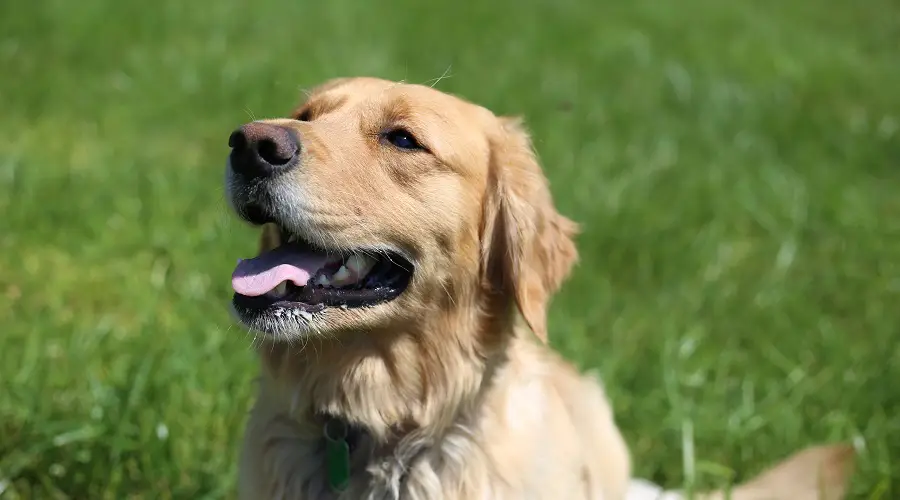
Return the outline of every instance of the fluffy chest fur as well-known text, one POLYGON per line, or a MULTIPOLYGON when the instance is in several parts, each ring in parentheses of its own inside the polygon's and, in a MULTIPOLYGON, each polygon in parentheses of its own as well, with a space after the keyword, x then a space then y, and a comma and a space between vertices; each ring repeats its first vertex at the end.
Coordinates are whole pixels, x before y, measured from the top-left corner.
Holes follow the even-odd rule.
POLYGON ((600 386, 592 379, 581 377, 553 355, 526 341, 518 341, 508 362, 498 369, 479 397, 461 406, 455 415, 448 416, 445 425, 416 428, 397 437, 380 440, 364 434, 353 453, 350 486, 341 495, 331 491, 326 481, 324 437, 321 425, 292 415, 291 397, 278 390, 276 382, 263 376, 258 400, 248 424, 242 457, 241 497, 245 499, 438 499, 621 498, 629 478, 627 450, 614 424, 600 386))

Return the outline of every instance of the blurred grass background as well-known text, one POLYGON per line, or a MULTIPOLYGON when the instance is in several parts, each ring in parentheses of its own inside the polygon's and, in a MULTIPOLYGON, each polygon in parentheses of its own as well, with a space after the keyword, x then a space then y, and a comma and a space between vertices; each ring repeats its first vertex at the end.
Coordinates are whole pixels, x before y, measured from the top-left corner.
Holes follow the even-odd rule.
POLYGON ((699 485, 744 478, 798 448, 820 442, 854 439, 861 451, 853 498, 898 498, 900 474, 900 150, 900 4, 890 0, 844 1, 708 0, 417 2, 171 0, 143 3, 102 0, 2 0, 0 15, 0 498, 230 498, 237 449, 257 367, 247 335, 228 318, 229 278, 234 259, 254 251, 254 233, 231 218, 224 203, 222 181, 228 133, 242 121, 285 114, 307 88, 334 76, 371 75, 431 84, 447 72, 436 88, 464 95, 499 112, 526 116, 562 211, 583 224, 582 264, 553 307, 551 337, 564 355, 603 374, 640 475, 675 488, 694 467, 699 485), (686 442, 696 451, 684 460, 686 442))

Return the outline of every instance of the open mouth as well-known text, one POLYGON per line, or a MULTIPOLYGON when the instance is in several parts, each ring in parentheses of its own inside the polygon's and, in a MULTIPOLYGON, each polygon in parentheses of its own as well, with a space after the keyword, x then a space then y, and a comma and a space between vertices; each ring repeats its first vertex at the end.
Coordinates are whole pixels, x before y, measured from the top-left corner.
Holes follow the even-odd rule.
POLYGON ((247 312, 281 308, 298 310, 302 313, 316 313, 328 307, 355 308, 371 306, 395 299, 404 291, 412 275, 412 264, 394 252, 361 250, 338 252, 319 249, 297 236, 278 228, 273 233, 279 236, 274 248, 254 258, 239 261, 232 276, 232 285, 235 292, 233 300, 235 306, 247 312))

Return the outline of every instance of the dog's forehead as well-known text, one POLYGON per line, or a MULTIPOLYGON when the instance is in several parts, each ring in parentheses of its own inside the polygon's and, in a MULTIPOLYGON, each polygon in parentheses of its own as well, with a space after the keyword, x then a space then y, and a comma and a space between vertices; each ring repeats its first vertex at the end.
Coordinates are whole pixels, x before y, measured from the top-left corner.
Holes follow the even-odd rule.
POLYGON ((481 177, 489 154, 489 139, 499 127, 499 120, 490 110, 453 95, 422 85, 400 83, 372 78, 353 78, 327 82, 311 92, 306 102, 297 111, 311 111, 314 120, 359 124, 357 128, 347 128, 343 130, 359 130, 366 134, 386 126, 399 126, 412 131, 428 148, 432 153, 454 169, 481 177))
POLYGON ((484 122, 495 118, 493 113, 482 107, 458 97, 424 85, 410 84, 374 78, 363 77, 331 80, 310 91, 307 101, 327 100, 333 103, 340 103, 342 107, 351 107, 363 103, 372 106, 394 106, 401 105, 413 111, 438 115, 447 120, 474 120, 484 122))

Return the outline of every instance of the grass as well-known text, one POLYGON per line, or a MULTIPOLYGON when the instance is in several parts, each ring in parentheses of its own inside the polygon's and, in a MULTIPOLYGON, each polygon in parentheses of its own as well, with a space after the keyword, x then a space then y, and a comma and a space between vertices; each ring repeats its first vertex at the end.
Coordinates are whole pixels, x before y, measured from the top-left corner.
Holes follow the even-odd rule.
POLYGON ((333 76, 367 74, 424 83, 450 72, 436 87, 464 95, 501 113, 526 115, 562 211, 583 224, 581 267, 554 303, 551 320, 553 344, 572 360, 602 372, 634 455, 637 474, 674 487, 694 478, 700 486, 746 477, 796 449, 814 443, 853 439, 862 446, 852 497, 890 499, 900 491, 900 257, 900 8, 896 2, 738 0, 495 2, 318 2, 163 0, 152 4, 90 0, 80 2, 5 0, 0 9, 0 325, 0 498, 219 498, 232 496, 236 451, 257 366, 245 332, 231 324, 226 308, 232 262, 254 248, 252 232, 232 219, 223 202, 222 181, 227 134, 253 117, 283 115, 306 88, 333 76))

